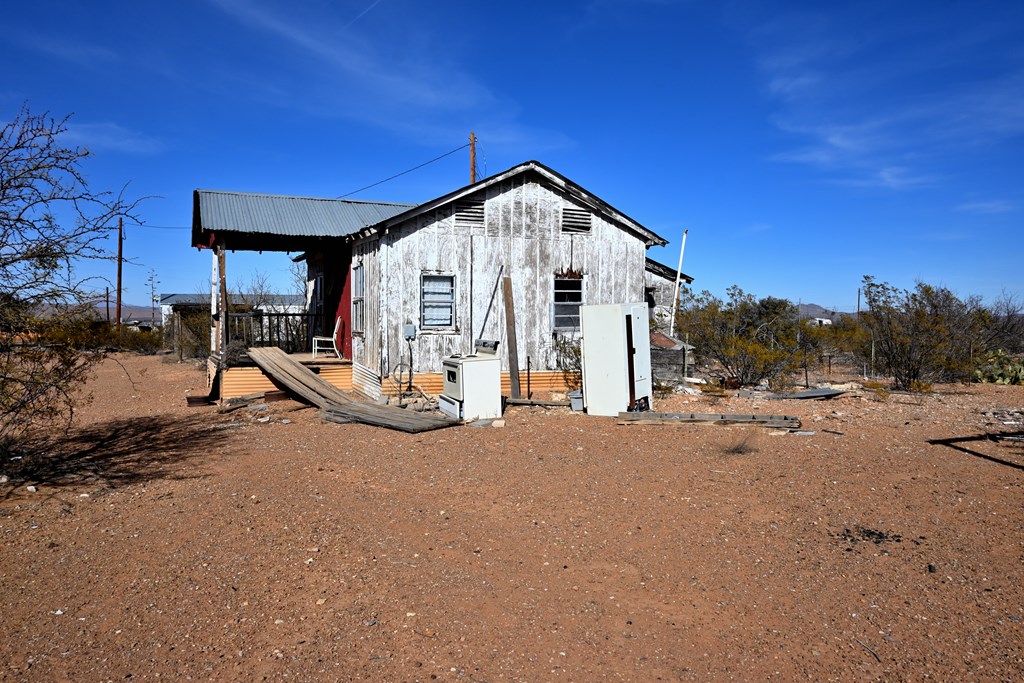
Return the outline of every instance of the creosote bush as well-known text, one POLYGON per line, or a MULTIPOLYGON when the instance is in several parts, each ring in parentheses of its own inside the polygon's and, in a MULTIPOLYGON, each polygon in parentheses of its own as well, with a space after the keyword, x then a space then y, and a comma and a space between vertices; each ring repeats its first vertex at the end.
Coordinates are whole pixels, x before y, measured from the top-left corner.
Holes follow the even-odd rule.
POLYGON ((801 335, 796 306, 787 300, 773 297, 757 298, 735 286, 728 289, 728 299, 722 300, 707 291, 696 294, 688 288, 682 289, 677 324, 680 334, 689 334, 689 342, 697 347, 697 353, 718 362, 728 377, 743 385, 753 385, 769 379, 777 378, 798 366, 801 346, 801 335))
POLYGON ((1021 307, 1012 297, 1004 295, 991 306, 984 306, 979 296, 973 296, 962 299, 946 288, 919 282, 913 290, 901 290, 886 283, 878 283, 871 277, 864 277, 864 290, 867 311, 861 315, 861 323, 866 333, 858 336, 862 354, 867 355, 870 343, 874 345, 878 369, 892 376, 894 389, 915 391, 935 381, 969 381, 975 374, 976 366, 986 355, 1005 343, 1019 343, 1021 307))

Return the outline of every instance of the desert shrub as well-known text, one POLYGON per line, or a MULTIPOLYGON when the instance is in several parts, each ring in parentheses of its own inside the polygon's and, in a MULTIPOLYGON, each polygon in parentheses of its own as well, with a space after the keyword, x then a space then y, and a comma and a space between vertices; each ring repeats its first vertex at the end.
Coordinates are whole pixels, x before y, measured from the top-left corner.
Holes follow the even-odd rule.
POLYGON ((972 375, 974 355, 983 351, 987 343, 986 331, 992 328, 991 311, 985 308, 978 297, 961 299, 947 289, 919 282, 913 291, 898 289, 865 276, 864 290, 868 311, 861 316, 863 324, 870 335, 876 350, 876 359, 881 369, 893 377, 895 388, 909 390, 915 382, 966 380, 972 375))
POLYGON ((677 318, 677 327, 699 350, 702 356, 718 362, 727 375, 741 385, 754 385, 792 370, 799 365, 800 333, 796 306, 787 300, 773 297, 757 298, 734 286, 728 289, 728 300, 722 300, 706 291, 696 294, 687 288, 682 289, 680 309, 677 318))
POLYGON ((887 400, 890 395, 888 384, 878 381, 870 380, 864 382, 862 386, 866 390, 872 392, 878 400, 883 401, 887 400))
POLYGON ((924 394, 931 393, 933 389, 933 385, 931 383, 920 380, 915 380, 910 383, 909 390, 911 393, 924 394))
POLYGON ((582 351, 580 339, 561 335, 556 335, 553 340, 553 347, 556 367, 562 372, 564 382, 571 390, 582 388, 582 351))
POLYGON ((172 348, 184 358, 207 358, 210 354, 210 314, 208 310, 187 310, 178 313, 170 319, 170 323, 163 330, 164 338, 163 342, 166 348, 172 348))

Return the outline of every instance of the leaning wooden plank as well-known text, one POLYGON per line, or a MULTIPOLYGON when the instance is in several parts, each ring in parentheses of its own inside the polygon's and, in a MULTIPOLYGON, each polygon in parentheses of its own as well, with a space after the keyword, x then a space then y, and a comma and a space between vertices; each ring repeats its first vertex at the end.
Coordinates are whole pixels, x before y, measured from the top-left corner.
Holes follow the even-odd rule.
POLYGON ((356 401, 325 381, 277 348, 254 348, 249 350, 250 358, 266 372, 295 394, 322 409, 321 416, 329 421, 359 422, 413 433, 451 426, 458 423, 443 417, 410 412, 401 409, 356 401))
POLYGON ((290 390, 305 400, 322 408, 329 404, 349 403, 352 399, 277 348, 250 348, 247 355, 263 370, 290 390))

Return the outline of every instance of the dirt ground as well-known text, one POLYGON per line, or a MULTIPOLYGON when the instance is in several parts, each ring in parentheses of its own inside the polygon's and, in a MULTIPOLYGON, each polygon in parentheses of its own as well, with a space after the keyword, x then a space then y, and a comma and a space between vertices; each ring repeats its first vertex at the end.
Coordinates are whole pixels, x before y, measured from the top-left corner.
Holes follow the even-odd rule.
MULTIPOLYGON (((658 411, 796 414, 810 434, 777 433, 763 428, 712 426, 627 426, 563 409, 510 408, 505 428, 464 426, 417 435, 319 421, 314 411, 287 400, 219 416, 213 407, 188 408, 185 395, 206 393, 203 369, 162 358, 124 355, 103 363, 65 451, 46 454, 36 476, 0 485, 0 680, 259 680, 484 681, 861 680, 1018 681, 1024 679, 1024 453, 1022 442, 988 437, 1023 430, 1011 410, 1024 409, 1024 387, 945 386, 925 397, 855 391, 825 402, 676 396, 655 403, 658 411)), ((9 475, 26 463, 2 463, 9 475)))

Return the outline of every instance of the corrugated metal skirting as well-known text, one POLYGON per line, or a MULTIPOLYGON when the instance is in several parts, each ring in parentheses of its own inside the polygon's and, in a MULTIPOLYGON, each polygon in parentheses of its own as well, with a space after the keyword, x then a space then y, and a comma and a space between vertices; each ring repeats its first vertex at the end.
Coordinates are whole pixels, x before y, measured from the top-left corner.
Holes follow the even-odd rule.
MULTIPOLYGON (((221 394, 223 399, 242 396, 253 393, 284 390, 284 387, 274 383, 259 367, 234 367, 223 370, 221 394)), ((320 367, 318 375, 330 384, 339 389, 348 391, 352 389, 352 365, 332 365, 320 367)))
MULTIPOLYGON (((385 381, 382 387, 381 379, 370 370, 357 364, 321 366, 318 375, 336 388, 347 391, 354 390, 375 401, 385 395, 396 395, 398 390, 394 383, 385 381)), ((235 367, 226 369, 222 375, 222 398, 238 397, 253 393, 283 390, 284 388, 276 384, 257 367, 235 367)), ((572 376, 559 371, 531 372, 530 389, 535 392, 565 392, 578 387, 572 376)), ((423 373, 414 375, 413 384, 426 393, 435 396, 443 391, 443 375, 439 373, 423 373)), ((505 372, 501 374, 501 393, 507 396, 511 394, 509 373, 505 372)), ((520 374, 521 392, 525 395, 527 389, 526 374, 523 370, 520 374)))
POLYGON ((372 400, 379 400, 382 396, 381 377, 368 368, 358 363, 352 363, 352 377, 351 381, 352 389, 372 400))
MULTIPOLYGON (((574 383, 571 375, 558 371, 531 372, 530 383, 530 391, 553 392, 566 392, 578 387, 578 377, 574 383)), ((412 384, 428 394, 437 395, 443 391, 443 375, 439 373, 423 373, 414 375, 412 384)), ((506 396, 511 395, 510 377, 508 372, 502 372, 501 377, 501 393, 506 396)), ((393 383, 384 381, 383 392, 388 395, 397 395, 397 389, 393 383)), ((525 395, 527 388, 526 371, 520 371, 520 385, 521 393, 525 395)))

